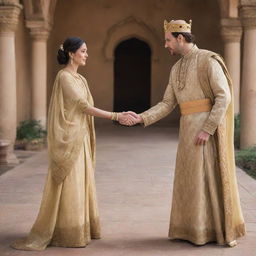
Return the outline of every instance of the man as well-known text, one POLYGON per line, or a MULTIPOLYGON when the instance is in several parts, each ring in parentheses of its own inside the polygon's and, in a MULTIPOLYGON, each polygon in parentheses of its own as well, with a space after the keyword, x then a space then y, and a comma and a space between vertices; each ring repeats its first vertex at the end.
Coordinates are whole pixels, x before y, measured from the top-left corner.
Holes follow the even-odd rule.
POLYGON ((181 111, 181 115, 177 155, 169 233, 169 238, 187 240, 198 245, 202 245, 208 242, 215 241, 219 244, 225 244, 232 247, 236 245, 236 239, 245 234, 245 228, 239 200, 235 171, 233 140, 233 106, 231 81, 225 65, 221 57, 213 52, 198 49, 194 42, 194 37, 191 33, 191 20, 189 24, 182 20, 164 21, 165 39, 165 46, 172 56, 178 54, 182 56, 171 69, 169 82, 162 101, 140 115, 134 114, 137 123, 142 123, 147 126, 152 124, 169 114, 178 103, 181 111))

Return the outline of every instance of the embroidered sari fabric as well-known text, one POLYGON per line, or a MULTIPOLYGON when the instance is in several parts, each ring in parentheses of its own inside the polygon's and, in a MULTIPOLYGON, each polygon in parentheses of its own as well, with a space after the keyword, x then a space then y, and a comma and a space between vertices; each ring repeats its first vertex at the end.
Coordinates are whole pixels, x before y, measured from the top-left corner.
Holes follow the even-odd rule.
POLYGON ((88 106, 93 105, 93 100, 91 95, 85 78, 80 75, 74 75, 62 69, 57 75, 54 85, 49 109, 48 122, 48 140, 49 168, 40 209, 38 216, 29 234, 26 238, 13 242, 11 246, 16 249, 25 250, 43 250, 49 245, 68 247, 83 247, 87 245, 92 238, 100 238, 100 228, 95 186, 94 172, 95 166, 95 135, 93 117, 86 115, 85 110, 88 106))

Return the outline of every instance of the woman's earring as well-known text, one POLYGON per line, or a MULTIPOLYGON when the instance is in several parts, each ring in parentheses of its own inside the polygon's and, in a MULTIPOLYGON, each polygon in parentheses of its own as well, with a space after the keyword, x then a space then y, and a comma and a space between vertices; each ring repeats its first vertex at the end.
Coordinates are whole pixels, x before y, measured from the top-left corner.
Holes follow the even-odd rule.
POLYGON ((71 65, 73 65, 73 59, 72 57, 70 63, 71 61, 71 65))

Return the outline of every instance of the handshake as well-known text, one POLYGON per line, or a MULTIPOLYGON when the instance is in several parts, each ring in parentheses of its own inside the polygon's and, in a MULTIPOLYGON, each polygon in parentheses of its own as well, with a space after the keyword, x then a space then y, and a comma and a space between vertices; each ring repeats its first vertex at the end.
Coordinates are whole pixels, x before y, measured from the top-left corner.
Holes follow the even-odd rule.
POLYGON ((131 126, 135 125, 139 123, 143 123, 143 121, 142 117, 138 114, 132 111, 129 111, 125 112, 114 113, 116 116, 116 118, 112 119, 117 121, 122 125, 131 126))

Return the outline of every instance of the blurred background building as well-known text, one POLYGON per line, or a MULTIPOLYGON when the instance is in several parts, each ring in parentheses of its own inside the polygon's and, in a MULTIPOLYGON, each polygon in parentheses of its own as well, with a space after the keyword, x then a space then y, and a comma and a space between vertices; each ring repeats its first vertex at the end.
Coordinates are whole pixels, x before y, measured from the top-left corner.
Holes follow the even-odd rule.
MULTIPOLYGON (((12 141, 9 151, 9 161, 14 163, 17 159, 13 153, 13 145, 16 135, 16 128, 20 121, 31 119, 41 120, 42 124, 46 125, 47 115, 47 109, 55 76, 60 68, 56 59, 57 52, 64 39, 70 36, 77 36, 85 40, 87 44, 89 56, 86 66, 80 69, 80 73, 87 79, 97 107, 111 111, 133 110, 137 112, 141 112, 161 100, 168 82, 169 72, 178 57, 170 57, 164 46, 163 20, 179 19, 193 20, 192 32, 196 37, 198 47, 214 51, 221 54, 224 58, 232 77, 234 85, 235 113, 241 113, 241 148, 256 145, 256 0, 71 0, 0 0, 0 139, 12 141)), ((179 113, 177 108, 173 113, 162 121, 169 125, 178 125, 179 113)), ((104 125, 101 119, 97 119, 98 125, 104 125)))

